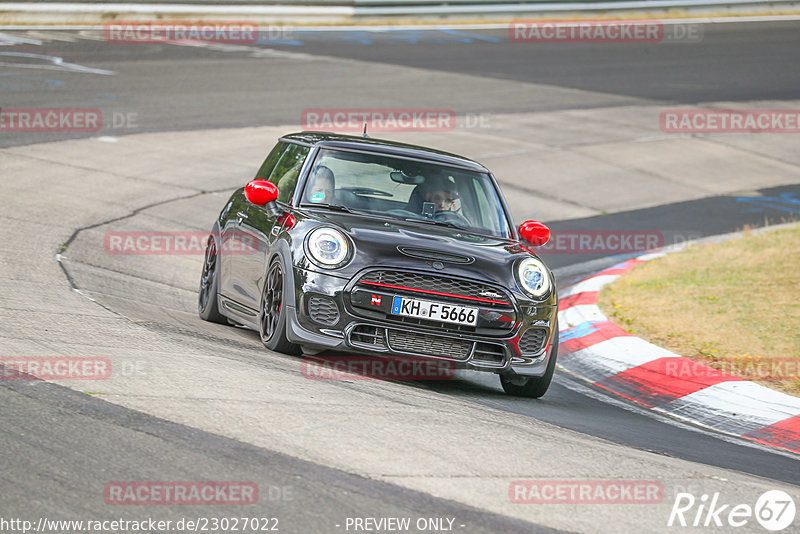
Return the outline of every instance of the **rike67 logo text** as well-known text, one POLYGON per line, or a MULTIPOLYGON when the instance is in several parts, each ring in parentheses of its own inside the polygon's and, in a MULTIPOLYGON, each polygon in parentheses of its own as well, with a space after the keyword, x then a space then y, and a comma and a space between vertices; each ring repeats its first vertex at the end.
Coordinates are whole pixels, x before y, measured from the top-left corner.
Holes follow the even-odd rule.
POLYGON ((769 531, 781 531, 792 525, 796 512, 796 507, 793 498, 785 492, 780 490, 772 490, 766 492, 759 497, 753 507, 748 504, 723 504, 720 498, 720 492, 715 492, 712 497, 704 493, 699 499, 690 493, 677 493, 668 521, 666 526, 699 527, 741 527, 750 523, 753 518, 764 528, 769 531))

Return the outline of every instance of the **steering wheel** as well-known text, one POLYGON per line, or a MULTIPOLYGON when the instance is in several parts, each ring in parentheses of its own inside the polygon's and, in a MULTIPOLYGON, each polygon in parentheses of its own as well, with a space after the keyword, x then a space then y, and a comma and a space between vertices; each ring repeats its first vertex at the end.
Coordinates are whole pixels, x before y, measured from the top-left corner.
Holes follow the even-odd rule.
POLYGON ((468 220, 460 213, 452 211, 446 211, 438 211, 434 213, 433 219, 439 221, 456 224, 468 228, 471 226, 468 220))
POLYGON ((393 194, 380 190, 372 188, 366 187, 346 187, 341 189, 350 191, 357 195, 371 195, 385 197, 393 197, 393 194))

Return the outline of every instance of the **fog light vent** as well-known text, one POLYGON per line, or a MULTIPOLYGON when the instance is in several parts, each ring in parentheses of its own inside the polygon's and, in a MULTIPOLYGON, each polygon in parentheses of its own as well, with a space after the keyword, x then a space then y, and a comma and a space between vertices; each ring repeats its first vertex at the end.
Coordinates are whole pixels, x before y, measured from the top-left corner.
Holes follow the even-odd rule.
POLYGON ((520 352, 523 354, 535 354, 541 351, 544 346, 547 332, 546 329, 540 328, 530 328, 526 330, 519 343, 520 352))
POLYGON ((318 323, 328 326, 334 325, 338 323, 340 317, 338 307, 335 301, 324 297, 314 296, 309 299, 308 309, 310 318, 318 323))

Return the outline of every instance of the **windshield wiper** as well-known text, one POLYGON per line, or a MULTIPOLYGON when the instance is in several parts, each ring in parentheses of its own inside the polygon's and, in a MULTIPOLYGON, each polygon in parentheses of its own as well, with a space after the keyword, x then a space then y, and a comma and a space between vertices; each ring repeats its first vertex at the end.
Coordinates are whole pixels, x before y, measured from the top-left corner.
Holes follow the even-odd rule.
POLYGON ((424 218, 406 218, 403 220, 410 222, 417 222, 425 224, 430 224, 443 226, 457 229, 466 231, 470 231, 470 229, 453 223, 452 222, 440 221, 432 219, 424 218))
POLYGON ((330 210, 351 213, 365 213, 343 205, 331 204, 304 204, 300 207, 306 207, 325 208, 330 210))

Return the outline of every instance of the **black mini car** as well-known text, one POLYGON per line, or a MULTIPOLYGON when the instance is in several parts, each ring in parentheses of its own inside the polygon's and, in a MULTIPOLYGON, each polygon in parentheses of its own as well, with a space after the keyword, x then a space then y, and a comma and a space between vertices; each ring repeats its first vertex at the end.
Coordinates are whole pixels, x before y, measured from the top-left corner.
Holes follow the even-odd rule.
POLYGON ((495 178, 484 166, 460 156, 421 147, 364 137, 304 132, 282 137, 247 186, 237 190, 223 208, 209 236, 199 294, 199 314, 204 320, 242 325, 259 332, 265 347, 279 352, 312 354, 325 350, 398 358, 446 360, 458 368, 498 373, 506 393, 530 397, 542 397, 551 383, 558 351, 557 298, 553 274, 526 245, 543 246, 551 233, 545 225, 531 220, 515 228, 495 178))

